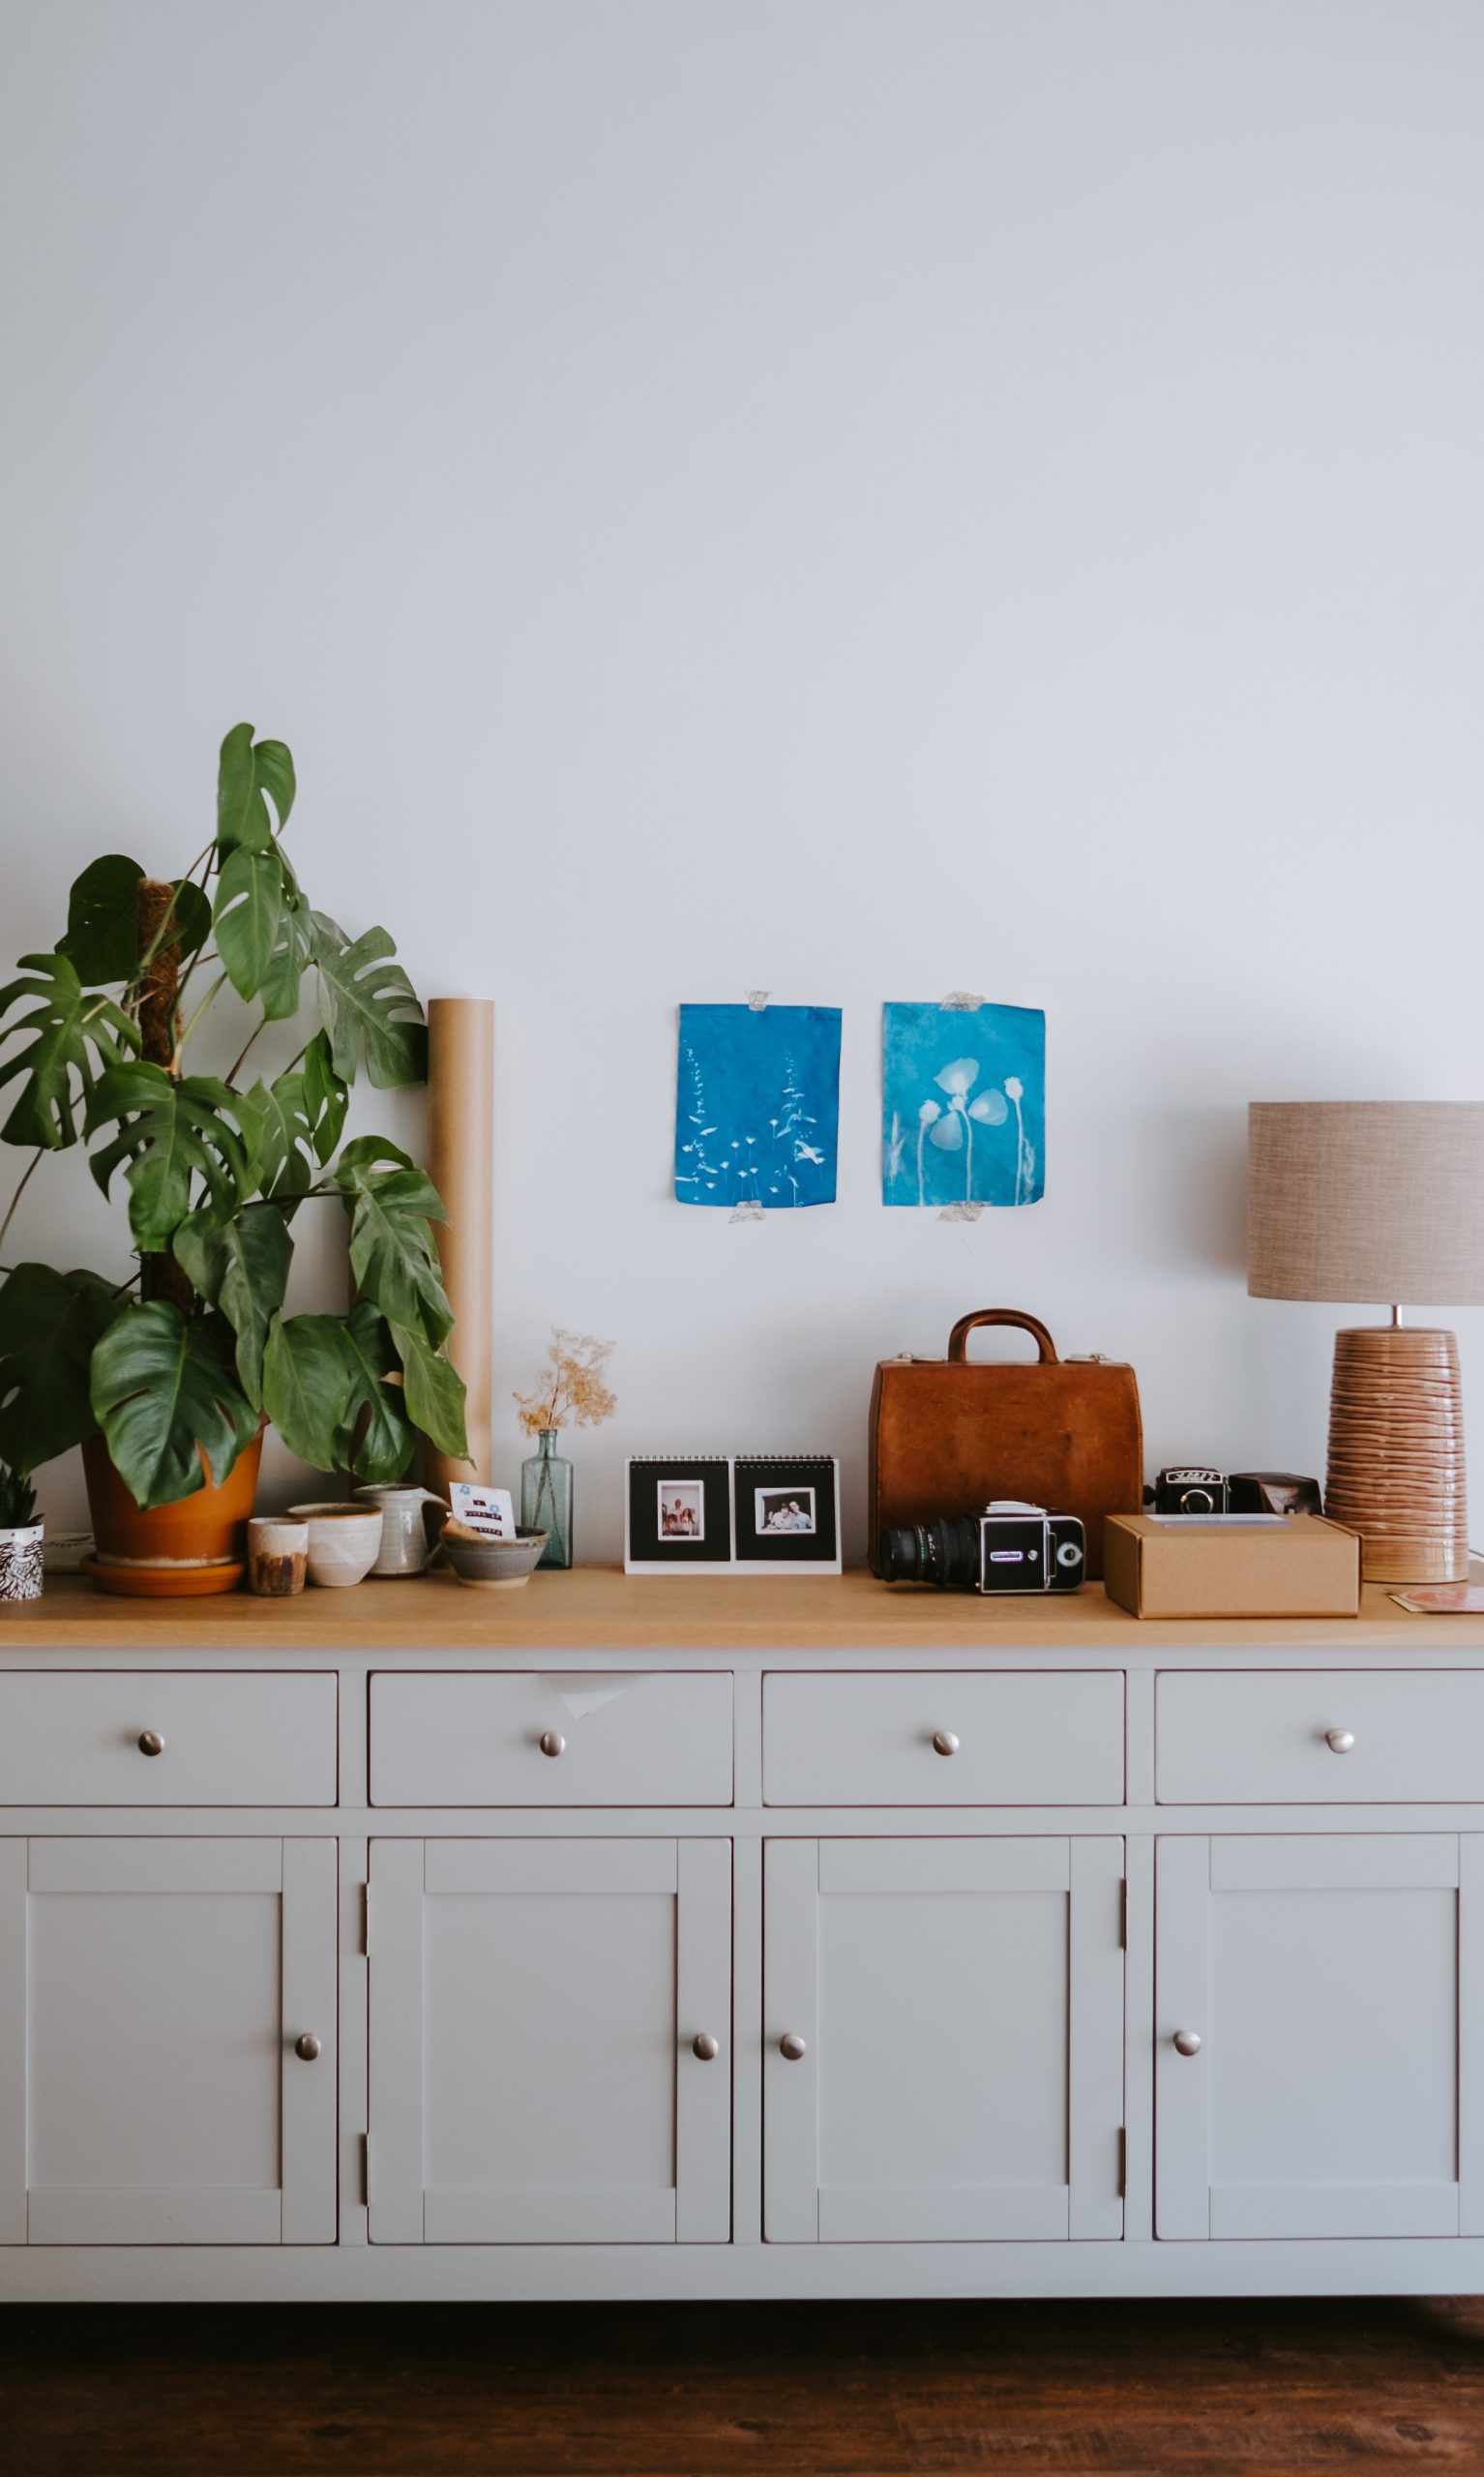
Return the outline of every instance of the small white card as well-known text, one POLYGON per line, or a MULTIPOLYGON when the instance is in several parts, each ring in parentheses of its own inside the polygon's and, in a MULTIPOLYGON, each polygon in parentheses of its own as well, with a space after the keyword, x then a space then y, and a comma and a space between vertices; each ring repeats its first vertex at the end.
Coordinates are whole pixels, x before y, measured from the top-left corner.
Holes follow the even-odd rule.
POLYGON ((517 1533, 511 1491, 453 1481, 450 1486, 451 1509, 455 1519, 486 1537, 498 1539, 515 1540, 517 1533))

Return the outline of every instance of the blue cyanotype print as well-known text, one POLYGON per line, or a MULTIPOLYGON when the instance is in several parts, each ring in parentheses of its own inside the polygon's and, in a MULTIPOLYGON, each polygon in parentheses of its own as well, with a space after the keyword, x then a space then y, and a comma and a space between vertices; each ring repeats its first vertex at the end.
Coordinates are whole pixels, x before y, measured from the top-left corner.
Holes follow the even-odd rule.
POLYGON ((1011 1208, 1039 1201, 1044 1192, 1045 1130, 1045 1015, 1036 1009, 984 1003, 972 1011, 957 1011, 933 1003, 888 1002, 883 1008, 883 1204, 919 1208, 972 1204, 1011 1208))
POLYGON ((769 1210, 833 1203, 836 1195, 841 1015, 838 1008, 688 1004, 680 1007, 674 1177, 675 1198, 685 1204, 730 1209, 749 1204, 769 1210))

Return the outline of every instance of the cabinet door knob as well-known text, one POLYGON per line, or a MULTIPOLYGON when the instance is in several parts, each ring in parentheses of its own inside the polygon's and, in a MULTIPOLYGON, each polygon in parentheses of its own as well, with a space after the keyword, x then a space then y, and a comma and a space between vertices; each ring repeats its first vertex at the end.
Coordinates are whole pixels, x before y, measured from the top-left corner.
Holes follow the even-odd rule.
POLYGON ((792 2061, 802 2060, 807 2051, 806 2040, 796 2034, 789 2033, 783 2036, 780 2041, 780 2052, 786 2060, 792 2061))
POLYGON ((940 1756, 949 1757, 959 1752, 960 1739, 954 1731, 941 1729, 935 1732, 932 1741, 933 1749, 940 1756))
POLYGON ((312 2033, 306 2032, 300 2035, 295 2042, 294 2052, 299 2059, 311 2063, 317 2059, 321 2052, 321 2040, 312 2033))
POLYGON ((1329 1748, 1337 1754, 1346 1754, 1353 1748, 1355 1742, 1353 1733, 1344 1728, 1332 1727, 1325 1732, 1325 1741, 1329 1748))
POLYGON ((1173 2034, 1173 2044, 1177 2052, 1183 2057, 1193 2057, 1200 2052, 1202 2043, 1199 2033, 1188 2030, 1180 2030, 1173 2034))
POLYGON ((699 2061, 708 2062, 716 2059, 719 2053, 719 2044, 714 2037, 704 2032, 697 2035, 693 2042, 693 2053, 699 2061))
POLYGON ((153 1730, 146 1729, 137 1738, 138 1750, 147 1757, 156 1757, 163 1753, 165 1743, 162 1735, 153 1730))
POLYGON ((548 1729, 539 1738, 539 1748, 544 1755, 553 1759, 562 1755, 565 1751, 566 1742, 563 1736, 555 1730, 548 1729))

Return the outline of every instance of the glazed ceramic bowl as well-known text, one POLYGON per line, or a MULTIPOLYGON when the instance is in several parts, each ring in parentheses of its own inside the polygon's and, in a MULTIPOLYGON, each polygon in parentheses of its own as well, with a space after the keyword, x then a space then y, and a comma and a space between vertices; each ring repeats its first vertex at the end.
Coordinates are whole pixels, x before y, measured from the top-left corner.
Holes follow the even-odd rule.
POLYGON ((521 1530, 514 1540, 484 1539, 476 1542, 443 1536, 440 1545, 459 1581, 470 1587, 487 1590, 509 1590, 524 1584, 538 1566, 549 1536, 545 1530, 521 1530))
POLYGON ((361 1582, 371 1571, 380 1548, 383 1518, 380 1509, 342 1503, 302 1503, 289 1508, 290 1514, 309 1524, 308 1569, 310 1583, 325 1587, 347 1587, 361 1582))

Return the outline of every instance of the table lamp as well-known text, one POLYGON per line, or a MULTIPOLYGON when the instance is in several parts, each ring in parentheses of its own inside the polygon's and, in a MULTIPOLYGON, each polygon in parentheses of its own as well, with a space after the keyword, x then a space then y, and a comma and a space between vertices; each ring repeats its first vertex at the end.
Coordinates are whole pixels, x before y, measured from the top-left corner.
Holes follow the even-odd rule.
POLYGON ((1403 1323, 1406 1306, 1484 1303, 1484 1102, 1257 1102, 1249 1105, 1248 1291, 1254 1297, 1339 1302, 1368 1299, 1392 1305, 1391 1325, 1340 1329, 1336 1335, 1325 1498, 1325 1514, 1361 1535, 1363 1578, 1380 1583, 1466 1580, 1469 1559, 1463 1409, 1457 1346, 1452 1331, 1403 1323))

